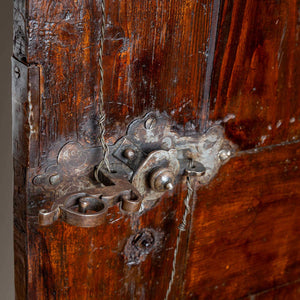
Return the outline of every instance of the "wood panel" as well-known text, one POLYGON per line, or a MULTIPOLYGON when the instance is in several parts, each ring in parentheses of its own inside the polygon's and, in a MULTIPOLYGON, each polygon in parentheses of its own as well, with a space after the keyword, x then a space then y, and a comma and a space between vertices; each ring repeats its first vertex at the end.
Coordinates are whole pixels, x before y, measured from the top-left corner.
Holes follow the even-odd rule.
POLYGON ((300 187, 299 183, 300 169, 300 152, 299 143, 289 145, 266 148, 259 151, 243 152, 223 167, 216 178, 207 186, 200 189, 197 193, 192 221, 191 237, 189 244, 189 256, 185 281, 185 294, 188 299, 235 299, 293 281, 300 278, 300 242, 299 238, 300 230, 300 187))
POLYGON ((228 137, 243 149, 247 149, 281 143, 279 142, 298 140, 300 135, 300 71, 299 67, 300 61, 300 13, 299 9, 300 5, 299 0, 285 1, 268 0, 264 1, 252 0, 223 0, 221 9, 214 67, 213 83, 211 91, 211 119, 225 122, 228 137))
MULTIPOLYGON (((16 117, 19 121, 15 130, 15 238, 17 299, 164 299, 171 276, 172 263, 180 219, 183 213, 183 199, 186 193, 184 186, 177 186, 175 190, 164 197, 156 207, 139 218, 127 217, 111 208, 107 224, 93 229, 76 228, 59 222, 50 227, 40 227, 37 223, 37 214, 40 208, 48 207, 57 194, 32 185, 32 178, 44 171, 47 165, 54 162, 61 147, 70 141, 79 142, 85 149, 98 146, 98 92, 99 68, 97 64, 99 51, 101 16, 100 2, 95 0, 61 1, 15 0, 14 55, 28 70, 27 96, 21 99, 16 117), (141 229, 152 229, 157 243, 150 254, 143 253, 138 265, 127 265, 125 245, 129 238, 139 233, 141 229)), ((183 233, 178 253, 177 270, 169 299, 206 298, 224 299, 243 297, 293 281, 300 277, 299 258, 299 159, 299 143, 242 153, 227 164, 210 185, 200 189, 194 199, 192 230, 183 233)), ((166 111, 173 118, 181 132, 192 133, 205 129, 208 118, 210 79, 219 2, 182 0, 144 1, 125 0, 121 1, 106 1, 106 25, 104 55, 105 83, 104 89, 105 107, 107 114, 107 137, 111 143, 122 135, 130 121, 150 110, 166 111)), ((227 134, 242 150, 299 139, 299 71, 296 67, 299 60, 299 3, 295 1, 235 1, 224 0, 222 3, 211 93, 211 120, 224 122, 227 134)))
MULTIPOLYGON (((199 123, 205 124, 208 117, 206 113, 202 113, 202 107, 207 105, 202 100, 207 58, 212 9, 212 0, 194 1, 131 1, 106 1, 106 24, 104 58, 103 62, 105 78, 105 109, 107 116, 108 138, 114 140, 125 132, 126 127, 134 117, 142 115, 150 110, 167 111, 177 123, 191 130, 199 127, 199 123)), ((101 18, 100 1, 66 1, 62 2, 29 0, 28 5, 28 47, 27 62, 39 64, 42 69, 43 88, 41 99, 41 140, 45 153, 59 139, 65 141, 76 139, 83 143, 95 143, 97 139, 89 137, 96 134, 98 80, 99 74, 98 58, 101 18)))
POLYGON ((283 299, 290 300, 298 300, 300 296, 300 282, 296 280, 296 282, 288 284, 283 285, 254 295, 249 296, 249 300, 279 300, 283 299))
MULTIPOLYGON (((112 209, 109 223, 96 229, 81 229, 59 223, 47 228, 38 227, 37 216, 39 209, 50 207, 51 201, 57 197, 55 191, 44 190, 32 184, 32 179, 43 172, 48 165, 55 163, 60 149, 68 142, 78 142, 85 148, 95 147, 98 143, 98 90, 99 74, 98 57, 100 38, 101 2, 94 0, 63 1, 45 0, 15 0, 14 56, 27 67, 39 71, 29 78, 27 96, 22 98, 22 105, 15 118, 20 120, 13 134, 19 143, 14 152, 15 162, 15 203, 16 279, 17 299, 149 299, 160 299, 164 296, 170 279, 173 253, 177 235, 177 228, 182 211, 185 192, 179 185, 174 193, 167 195, 155 209, 138 219, 124 217, 112 209), (158 244, 154 252, 148 255, 145 261, 136 266, 128 266, 124 261, 124 247, 127 239, 144 228, 151 228, 157 232, 158 244), (20 133, 23 140, 17 139, 20 133), (35 92, 31 95, 32 85, 35 92)), ((212 20, 217 17, 219 0, 212 10, 212 0, 194 1, 127 1, 106 1, 106 23, 104 53, 105 84, 104 88, 105 108, 107 115, 107 137, 111 143, 123 134, 130 121, 150 110, 166 111, 173 117, 181 131, 193 132, 204 128, 208 117, 206 113, 209 98, 202 100, 206 80, 206 93, 209 88, 209 76, 206 71, 208 48, 212 55, 214 46, 209 44, 209 37, 212 20)), ((178 265, 184 266, 188 230, 182 237, 178 265)), ((181 292, 183 271, 179 266, 179 272, 174 283, 171 298, 181 292)))
MULTIPOLYGON (((28 221, 30 234, 28 254, 30 258, 29 267, 29 286, 28 299, 138 299, 162 299, 165 295, 169 283, 172 267, 172 259, 176 242, 177 230, 183 211, 182 199, 186 192, 179 187, 170 197, 166 197, 152 210, 137 219, 127 217, 120 213, 118 209, 114 208, 110 210, 107 224, 96 228, 87 229, 83 228, 76 228, 61 222, 55 224, 49 227, 39 227, 36 223, 36 218, 32 217, 28 221), (154 231, 157 244, 152 252, 144 255, 139 264, 127 265, 126 260, 125 245, 129 237, 144 229, 150 229, 154 231), (176 209, 173 205, 176 201, 176 209)), ((182 291, 182 275, 178 267, 179 272, 170 299, 177 293, 182 291)), ((178 265, 182 265, 185 258, 185 244, 186 234, 183 234, 178 265)))

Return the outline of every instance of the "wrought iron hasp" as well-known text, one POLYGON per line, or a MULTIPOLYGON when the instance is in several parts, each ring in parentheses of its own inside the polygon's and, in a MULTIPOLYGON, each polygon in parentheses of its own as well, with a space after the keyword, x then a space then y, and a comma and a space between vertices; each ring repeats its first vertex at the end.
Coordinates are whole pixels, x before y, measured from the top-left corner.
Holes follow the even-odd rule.
MULTIPOLYGON (((202 136, 182 136, 172 128, 172 123, 167 115, 156 112, 150 112, 143 118, 135 120, 129 125, 126 136, 122 137, 113 145, 109 146, 109 160, 113 169, 111 173, 101 169, 99 176, 101 183, 97 183, 89 177, 92 172, 85 172, 86 178, 79 176, 84 183, 83 187, 78 183, 78 191, 63 195, 57 199, 49 212, 43 209, 39 214, 39 224, 44 225, 49 225, 59 218, 70 224, 81 227, 93 227, 104 223, 108 208, 119 203, 121 211, 125 213, 142 213, 151 208, 164 193, 173 189, 183 176, 193 177, 201 184, 207 184, 217 173, 221 165, 225 163, 234 155, 236 148, 230 141, 226 140, 222 126, 216 125, 209 128, 202 136)), ((84 156, 84 170, 92 169, 96 164, 95 157, 99 160, 96 154, 102 151, 100 147, 96 148, 84 149, 76 143, 68 143, 60 152, 58 160, 63 167, 67 160, 70 167, 70 156, 64 153, 69 153, 69 148, 76 149, 76 158, 79 162, 84 156)), ((38 184, 59 185, 62 175, 58 174, 52 175, 39 175, 34 179, 38 184)), ((60 165, 58 169, 64 169, 60 165)), ((79 167, 76 173, 80 173, 79 167)))

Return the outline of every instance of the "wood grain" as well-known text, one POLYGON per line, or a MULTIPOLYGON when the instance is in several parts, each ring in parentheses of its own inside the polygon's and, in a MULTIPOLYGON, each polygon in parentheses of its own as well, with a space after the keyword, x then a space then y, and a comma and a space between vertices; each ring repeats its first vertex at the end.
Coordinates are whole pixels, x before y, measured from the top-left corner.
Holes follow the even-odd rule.
MULTIPOLYGON (((281 146, 243 152, 227 164, 209 186, 201 188, 194 197, 191 228, 183 233, 178 253, 177 270, 170 299, 231 299, 253 295, 257 298, 280 295, 297 295, 298 288, 283 288, 300 277, 299 208, 299 143, 283 144, 299 139, 299 70, 299 3, 294 0, 286 1, 225 0, 221 2, 218 26, 218 39, 214 42, 220 1, 163 0, 159 1, 126 0, 122 1, 106 1, 106 25, 104 54, 105 84, 104 88, 105 108, 107 115, 107 138, 111 143, 123 135, 129 122, 151 110, 167 111, 183 134, 206 129, 208 119, 224 122, 228 137, 243 149, 283 143, 281 146), (212 63, 215 42, 214 75, 211 82, 212 63)), ((28 82, 25 96, 17 100, 14 155, 15 181, 14 205, 15 213, 15 251, 17 299, 164 299, 171 275, 173 256, 186 193, 184 182, 161 199, 156 207, 139 218, 124 216, 115 208, 111 208, 106 225, 91 229, 76 228, 60 222, 48 227, 39 227, 37 221, 38 210, 57 197, 57 193, 33 185, 32 179, 43 172, 48 165, 56 161, 59 150, 68 142, 78 142, 86 149, 98 146, 98 90, 99 74, 98 59, 101 18, 100 2, 95 0, 60 1, 48 0, 15 0, 14 56, 27 70, 28 82), (136 265, 126 265, 125 243, 132 236, 144 229, 151 229, 155 231, 156 247, 136 265)))
MULTIPOLYGON (((99 227, 90 229, 78 228, 59 222, 49 227, 39 227, 36 223, 36 218, 32 217, 28 221, 30 231, 28 255, 30 259, 29 266, 29 288, 28 299, 159 299, 163 298, 169 282, 172 265, 172 257, 176 240, 177 230, 183 210, 182 198, 186 193, 178 188, 171 197, 165 197, 155 208, 136 220, 125 217, 115 208, 110 210, 107 224, 99 227), (129 236, 149 227, 157 232, 157 245, 153 251, 145 257, 144 261, 137 265, 126 265, 125 260, 124 248, 129 236), (172 204, 176 201, 176 209, 172 204)), ((183 275, 179 273, 173 292, 180 289, 183 275)), ((185 244, 183 240, 181 248, 185 254, 185 244)), ((185 258, 182 254, 179 263, 185 258)))
POLYGON ((300 20, 299 1, 294 0, 288 1, 224 0, 221 8, 218 36, 214 66, 214 73, 212 81, 210 112, 211 120, 224 120, 228 137, 243 149, 247 149, 280 143, 284 141, 298 140, 300 136, 300 71, 299 67, 300 61, 300 20))
MULTIPOLYGON (((88 230, 77 228, 61 223, 45 228, 38 226, 37 219, 38 210, 57 197, 56 192, 44 190, 32 184, 32 179, 56 161, 60 149, 68 142, 79 142, 83 147, 90 148, 98 145, 98 90, 99 74, 98 57, 100 38, 101 2, 94 0, 63 1, 15 0, 14 57, 30 68, 40 70, 29 77, 26 95, 22 99, 21 109, 17 113, 18 125, 14 132, 15 140, 20 143, 14 152, 15 162, 15 197, 16 283, 17 299, 149 299, 162 299, 169 284, 174 249, 180 217, 183 212, 183 199, 186 193, 183 187, 178 186, 173 194, 167 195, 155 209, 136 220, 122 215, 115 210, 111 210, 110 221, 104 226, 88 230), (157 232, 158 246, 138 266, 128 266, 124 261, 124 246, 129 237, 144 228, 150 228, 157 232)), ((126 126, 134 119, 151 110, 166 111, 171 115, 181 131, 193 133, 204 128, 209 117, 206 112, 209 98, 202 99, 205 81, 210 77, 206 70, 208 50, 213 54, 213 47, 208 45, 212 17, 212 1, 139 1, 127 0, 123 1, 106 1, 106 26, 103 64, 105 72, 104 98, 107 115, 107 137, 111 143, 125 133, 126 126)), ((179 251, 178 270, 171 297, 175 297, 181 293, 188 232, 183 235, 179 251)), ((209 91, 209 81, 205 86, 209 91)))
POLYGON ((266 148, 257 152, 245 152, 230 161, 227 165, 223 166, 217 177, 207 186, 198 191, 195 203, 189 246, 189 257, 185 279, 185 296, 190 299, 235 299, 293 281, 300 278, 300 221, 299 217, 300 209, 300 187, 299 183, 300 169, 300 152, 299 143, 283 146, 266 148))
POLYGON ((247 297, 250 300, 281 300, 279 299, 295 300, 299 299, 300 295, 300 284, 299 279, 298 281, 273 288, 269 290, 247 297))
MULTIPOLYGON (((104 83, 105 110, 107 114, 108 138, 114 140, 124 134, 127 126, 136 116, 140 116, 150 110, 167 111, 179 125, 185 126, 187 130, 199 129, 199 123, 205 124, 209 115, 201 113, 203 89, 206 72, 206 62, 211 20, 211 0, 199 1, 161 1, 157 2, 133 1, 124 1, 106 2, 106 25, 103 66, 105 75, 104 83)), ((101 17, 99 1, 66 1, 62 2, 30 0, 28 6, 28 51, 27 62, 41 65, 42 82, 41 109, 41 141, 46 152, 60 139, 61 141, 76 140, 85 143, 96 143, 96 137, 88 139, 86 135, 95 135, 97 131, 98 81, 99 76, 98 57, 101 17)))

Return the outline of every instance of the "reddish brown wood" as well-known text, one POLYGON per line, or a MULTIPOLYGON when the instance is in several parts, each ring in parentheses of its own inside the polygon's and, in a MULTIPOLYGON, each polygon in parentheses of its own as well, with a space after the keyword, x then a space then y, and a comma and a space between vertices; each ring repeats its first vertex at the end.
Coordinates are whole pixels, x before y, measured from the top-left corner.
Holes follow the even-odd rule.
MULTIPOLYGON (((28 299, 96 299, 100 297, 104 299, 162 299, 166 291, 170 277, 172 265, 172 259, 179 220, 183 212, 181 199, 185 192, 178 189, 171 198, 165 197, 160 204, 136 221, 122 215, 118 209, 112 209, 108 218, 113 220, 106 225, 91 229, 75 228, 60 222, 48 227, 37 227, 35 217, 29 219, 29 227, 30 233, 28 254, 30 258, 29 273, 30 280, 28 299), (151 228, 158 232, 159 246, 147 256, 146 260, 137 265, 129 266, 124 263, 124 247, 130 235, 143 228, 151 228), (169 204, 178 203, 177 210, 169 204)), ((174 289, 180 290, 180 275, 174 289)), ((178 262, 185 258, 183 254, 178 262)), ((185 248, 184 241, 181 248, 185 248)))
MULTIPOLYGON (((111 211, 113 223, 92 229, 80 229, 61 223, 45 228, 38 226, 37 221, 38 211, 42 208, 50 208, 53 200, 59 196, 53 191, 46 191, 32 184, 34 178, 56 161, 59 150, 69 141, 80 142, 85 149, 98 145, 98 87, 99 75, 98 58, 101 18, 100 0, 83 1, 15 0, 14 55, 17 59, 39 71, 29 78, 27 93, 21 100, 21 107, 14 120, 18 125, 14 131, 16 144, 14 153, 15 161, 15 217, 16 287, 18 299, 150 299, 162 299, 167 289, 171 273, 172 259, 179 221, 183 211, 183 199, 186 193, 178 187, 174 193, 165 197, 157 207, 137 220, 122 216, 116 211, 111 211), (143 228, 151 228, 159 232, 160 242, 153 253, 137 266, 128 267, 124 262, 123 249, 128 238, 143 228)), ((122 135, 130 121, 150 110, 167 111, 178 124, 179 130, 193 133, 204 128, 207 121, 208 98, 202 101, 204 82, 209 79, 206 69, 211 19, 217 17, 218 0, 215 7, 215 14, 212 18, 212 1, 137 1, 127 0, 123 1, 106 1, 106 25, 104 55, 105 87, 105 109, 107 113, 107 137, 111 143, 122 135)), ((182 237, 178 262, 178 272, 173 288, 171 298, 181 294, 188 230, 182 237)), ((209 81, 205 86, 209 91, 209 81)))
MULTIPOLYGON (((295 1, 223 0, 220 10, 212 86, 210 90, 210 80, 220 1, 202 0, 160 1, 124 0, 120 1, 106 1, 106 27, 104 57, 105 81, 104 92, 107 117, 107 139, 112 142, 122 135, 130 121, 150 110, 166 111, 173 118, 181 132, 194 133, 205 129, 209 118, 208 107, 212 121, 223 119, 229 137, 242 149, 282 143, 281 147, 273 147, 243 152, 227 164, 209 186, 201 188, 194 197, 191 228, 183 233, 179 249, 176 274, 170 299, 232 299, 260 293, 268 289, 265 295, 297 295, 298 288, 282 288, 300 277, 299 248, 299 142, 299 75, 299 3, 295 1), (270 292, 277 285, 282 287, 270 292)), ((15 101, 14 157, 15 179, 15 251, 17 299, 164 299, 171 275, 174 250, 186 192, 184 183, 162 199, 155 208, 139 218, 130 218, 123 215, 115 208, 111 209, 107 224, 91 229, 76 228, 60 222, 48 227, 37 226, 37 213, 42 208, 49 208, 53 200, 59 196, 57 191, 46 191, 32 184, 33 178, 55 162, 62 146, 71 141, 80 142, 85 149, 98 146, 98 92, 99 68, 97 64, 100 38, 100 1, 15 0, 14 56, 27 66, 28 84, 23 95, 15 101), (124 247, 129 237, 143 229, 155 229, 158 244, 137 266, 128 266, 125 261, 124 247)))
POLYGON ((247 299, 252 300, 278 300, 280 299, 295 300, 299 299, 300 295, 300 282, 298 281, 293 283, 284 285, 259 293, 255 295, 252 295, 247 299))
MULTIPOLYGON (((138 1, 106 2, 107 22, 106 26, 104 56, 105 85, 104 90, 109 132, 108 137, 114 139, 124 133, 127 125, 134 117, 139 116, 150 110, 167 111, 181 126, 187 123, 187 129, 193 129, 198 126, 200 115, 204 124, 208 114, 201 115, 202 98, 206 67, 206 61, 211 19, 211 0, 206 0, 201 2, 187 1, 178 2, 174 1, 138 1)), ((28 49, 27 62, 41 64, 44 83, 41 106, 41 117, 45 125, 40 128, 44 148, 47 149, 59 139, 76 139, 87 143, 85 127, 95 126, 91 120, 97 118, 97 78, 99 74, 99 68, 97 64, 100 33, 99 29, 101 17, 99 1, 80 2, 76 4, 69 0, 59 4, 54 1, 40 1, 30 0, 28 8, 28 49), (79 121, 73 122, 76 117, 79 121), (49 112, 48 107, 53 108, 49 112)))
POLYGON ((300 170, 299 166, 300 158, 299 143, 276 147, 270 147, 257 152, 246 152, 231 160, 227 165, 223 166, 217 177, 207 186, 198 191, 195 203, 189 248, 189 256, 184 288, 187 298, 196 299, 232 299, 238 298, 293 281, 300 278, 300 242, 299 237, 300 231, 300 187, 299 182, 300 170))
POLYGON ((222 4, 214 68, 213 84, 211 91, 211 120, 227 120, 226 129, 228 136, 243 149, 268 145, 276 144, 286 141, 298 140, 300 136, 300 89, 299 85, 300 79, 300 45, 299 40, 300 32, 299 1, 294 0, 290 1, 224 0, 222 4))

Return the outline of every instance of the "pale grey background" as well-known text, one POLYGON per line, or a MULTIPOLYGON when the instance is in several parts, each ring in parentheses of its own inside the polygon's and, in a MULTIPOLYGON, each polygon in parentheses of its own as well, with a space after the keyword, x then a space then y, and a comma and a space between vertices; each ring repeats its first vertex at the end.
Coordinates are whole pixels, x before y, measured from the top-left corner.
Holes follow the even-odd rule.
POLYGON ((0 147, 0 190, 1 194, 0 199, 0 300, 9 300, 14 299, 13 250, 13 209, 12 186, 12 169, 11 146, 11 94, 10 90, 11 86, 10 59, 12 52, 12 28, 13 0, 0 0, 0 68, 1 66, 0 75, 0 147))

